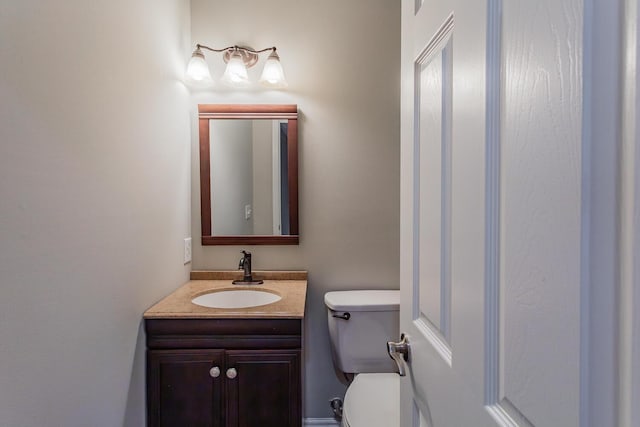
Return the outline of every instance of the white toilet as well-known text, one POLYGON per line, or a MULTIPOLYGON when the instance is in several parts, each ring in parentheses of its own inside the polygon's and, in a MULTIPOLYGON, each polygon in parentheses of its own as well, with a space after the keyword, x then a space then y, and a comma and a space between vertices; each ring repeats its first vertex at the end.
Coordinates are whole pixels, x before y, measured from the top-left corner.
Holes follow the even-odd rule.
POLYGON ((346 392, 343 405, 342 427, 393 427, 399 425, 399 378, 396 364, 388 355, 386 345, 387 341, 397 341, 399 334, 399 290, 363 290, 361 291, 343 291, 329 292, 325 294, 325 304, 328 309, 328 321, 333 361, 337 369, 345 374, 346 379, 353 379, 346 392))

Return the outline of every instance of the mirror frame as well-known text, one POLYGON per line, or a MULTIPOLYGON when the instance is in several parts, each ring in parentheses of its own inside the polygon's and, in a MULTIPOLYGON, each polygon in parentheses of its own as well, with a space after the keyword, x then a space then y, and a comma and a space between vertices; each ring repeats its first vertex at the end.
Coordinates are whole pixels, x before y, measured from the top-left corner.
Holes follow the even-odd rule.
POLYGON ((198 104, 199 122, 200 187, 202 245, 299 245, 298 204, 298 133, 297 126, 298 114, 297 105, 293 104, 285 105, 251 104, 198 104), (289 235, 230 235, 216 236, 212 235, 210 156, 210 120, 217 119, 273 119, 288 120, 287 137, 288 182, 289 196, 289 235))

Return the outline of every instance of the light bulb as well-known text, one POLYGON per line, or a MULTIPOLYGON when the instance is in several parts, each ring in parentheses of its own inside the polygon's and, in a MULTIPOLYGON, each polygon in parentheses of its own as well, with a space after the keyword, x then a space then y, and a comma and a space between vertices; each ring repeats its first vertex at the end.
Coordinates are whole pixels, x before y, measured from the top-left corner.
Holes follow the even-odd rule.
POLYGON ((225 71, 222 77, 222 81, 226 84, 233 87, 241 87, 248 86, 250 83, 248 76, 247 70, 241 55, 237 50, 230 57, 225 71))
POLYGON ((199 47, 193 52, 193 53, 187 67, 186 74, 187 81, 196 85, 205 86, 211 84, 212 80, 208 66, 205 61, 203 54, 199 47))
POLYGON ((260 83, 265 86, 275 88, 284 88, 288 86, 284 74, 282 66, 280 62, 279 57, 274 49, 267 59, 260 79, 260 83))

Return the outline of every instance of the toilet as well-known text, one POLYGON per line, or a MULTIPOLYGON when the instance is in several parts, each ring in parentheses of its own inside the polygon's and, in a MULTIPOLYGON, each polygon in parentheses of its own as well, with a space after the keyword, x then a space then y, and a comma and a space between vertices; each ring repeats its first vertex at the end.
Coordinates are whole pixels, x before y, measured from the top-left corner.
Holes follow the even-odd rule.
POLYGON ((328 312, 328 322, 333 362, 338 371, 342 372, 350 383, 346 392, 342 409, 342 427, 393 427, 399 425, 399 377, 396 364, 389 356, 386 347, 387 341, 397 341, 399 334, 399 302, 400 296, 398 290, 355 290, 327 292, 324 299, 328 312))

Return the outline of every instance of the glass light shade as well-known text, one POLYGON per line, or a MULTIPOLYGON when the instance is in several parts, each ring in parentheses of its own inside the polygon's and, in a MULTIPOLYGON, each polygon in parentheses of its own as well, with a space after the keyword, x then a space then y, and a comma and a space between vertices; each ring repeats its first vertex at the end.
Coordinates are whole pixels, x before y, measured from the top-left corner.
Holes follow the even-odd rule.
POLYGON ((279 57, 274 50, 269 56, 266 62, 260 79, 260 83, 265 86, 275 88, 284 88, 288 86, 285 78, 283 69, 279 59, 279 57))
POLYGON ((187 80, 192 83, 200 85, 206 85, 211 84, 212 80, 210 73, 209 68, 205 61, 204 56, 199 48, 193 52, 191 59, 188 64, 186 74, 187 80))
POLYGON ((247 69, 240 53, 234 52, 228 61, 226 69, 222 77, 222 81, 226 84, 233 87, 241 87, 248 86, 250 83, 248 76, 247 69))

